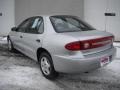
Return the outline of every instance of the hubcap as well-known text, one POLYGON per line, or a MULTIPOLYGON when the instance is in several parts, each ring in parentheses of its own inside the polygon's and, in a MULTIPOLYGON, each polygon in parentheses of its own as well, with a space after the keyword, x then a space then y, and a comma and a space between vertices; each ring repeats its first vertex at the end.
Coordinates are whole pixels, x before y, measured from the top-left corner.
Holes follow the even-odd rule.
POLYGON ((47 58, 46 57, 42 57, 41 60, 41 68, 43 72, 45 75, 49 75, 50 73, 51 67, 49 62, 47 58))
POLYGON ((12 49, 12 45, 10 40, 8 40, 8 49, 11 50, 12 49))

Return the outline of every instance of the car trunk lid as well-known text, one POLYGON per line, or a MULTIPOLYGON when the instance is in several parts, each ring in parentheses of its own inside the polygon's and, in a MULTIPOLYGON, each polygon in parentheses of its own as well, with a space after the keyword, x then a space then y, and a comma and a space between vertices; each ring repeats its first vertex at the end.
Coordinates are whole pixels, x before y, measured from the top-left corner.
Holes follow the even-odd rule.
MULTIPOLYGON (((89 31, 85 31, 79 32, 74 32, 64 33, 64 35, 68 35, 68 36, 76 38, 78 40, 77 43, 79 42, 80 44, 80 52, 81 50, 83 54, 86 55, 95 53, 103 51, 111 48, 113 44, 113 37, 114 39, 113 35, 112 35, 109 33, 101 31, 93 30, 89 31)), ((68 47, 69 49, 69 44, 68 47)), ((74 47, 76 47, 75 45, 74 47)))

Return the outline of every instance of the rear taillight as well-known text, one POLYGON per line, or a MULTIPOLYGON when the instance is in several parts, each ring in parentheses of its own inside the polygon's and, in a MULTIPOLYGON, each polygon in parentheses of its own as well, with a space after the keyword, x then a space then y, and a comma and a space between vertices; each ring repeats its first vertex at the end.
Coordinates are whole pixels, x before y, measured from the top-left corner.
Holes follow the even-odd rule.
POLYGON ((80 48, 80 42, 79 41, 77 42, 67 43, 69 44, 65 45, 65 48, 69 50, 74 51, 80 50, 81 46, 80 48))
POLYGON ((108 36, 110 37, 106 37, 94 39, 87 40, 74 42, 69 43, 65 45, 65 48, 68 50, 74 51, 83 50, 91 49, 101 47, 108 44, 113 42, 114 37, 112 36, 108 36))

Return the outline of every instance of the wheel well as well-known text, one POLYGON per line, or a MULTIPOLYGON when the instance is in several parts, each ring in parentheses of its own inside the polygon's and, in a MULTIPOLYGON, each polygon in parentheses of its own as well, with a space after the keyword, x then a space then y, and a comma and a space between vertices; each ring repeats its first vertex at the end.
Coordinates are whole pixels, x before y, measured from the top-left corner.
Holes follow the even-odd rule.
POLYGON ((50 54, 46 49, 42 48, 38 48, 37 53, 37 59, 39 62, 39 57, 41 53, 45 52, 49 54, 51 58, 51 55, 50 54))

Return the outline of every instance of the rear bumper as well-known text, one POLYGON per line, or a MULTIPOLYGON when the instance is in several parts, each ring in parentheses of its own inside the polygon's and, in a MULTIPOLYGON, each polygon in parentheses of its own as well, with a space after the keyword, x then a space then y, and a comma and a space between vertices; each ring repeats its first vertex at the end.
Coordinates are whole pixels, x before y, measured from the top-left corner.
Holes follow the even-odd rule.
POLYGON ((87 54, 84 58, 80 58, 69 56, 56 56, 58 55, 53 56, 53 61, 55 70, 59 72, 66 73, 78 73, 85 72, 96 69, 101 67, 100 60, 101 58, 106 57, 111 57, 110 60, 110 62, 113 60, 116 54, 116 48, 112 48, 110 49, 109 49, 105 51, 99 53, 88 55, 87 54))

